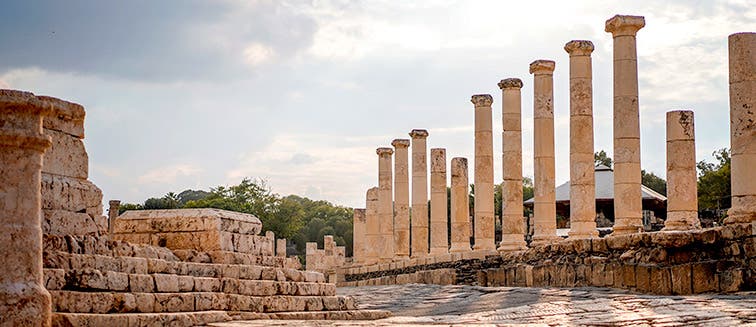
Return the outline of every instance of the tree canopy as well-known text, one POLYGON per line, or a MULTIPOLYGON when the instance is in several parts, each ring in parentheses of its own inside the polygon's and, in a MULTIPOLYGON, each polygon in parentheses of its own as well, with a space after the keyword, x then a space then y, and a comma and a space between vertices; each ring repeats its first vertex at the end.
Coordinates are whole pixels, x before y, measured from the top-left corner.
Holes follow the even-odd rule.
POLYGON ((708 210, 716 210, 729 208, 731 205, 731 179, 730 172, 731 168, 730 151, 727 147, 714 151, 712 154, 717 161, 713 163, 702 160, 697 163, 698 177, 698 199, 699 211, 708 210))

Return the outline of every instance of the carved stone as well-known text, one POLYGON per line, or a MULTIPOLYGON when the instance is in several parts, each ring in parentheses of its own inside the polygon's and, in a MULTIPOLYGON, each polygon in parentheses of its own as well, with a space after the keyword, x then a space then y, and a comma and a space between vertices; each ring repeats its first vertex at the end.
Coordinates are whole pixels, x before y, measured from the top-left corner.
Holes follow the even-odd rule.
POLYGON ((698 217, 697 186, 697 174, 696 170, 694 114, 690 110, 668 111, 667 113, 667 217, 663 231, 681 231, 702 228, 698 217))
POLYGON ((502 167, 503 171, 502 192, 502 239, 497 250, 501 252, 524 250, 527 246, 524 236, 525 230, 523 215, 522 170, 522 139, 521 116, 521 89, 524 83, 518 78, 509 78, 500 81, 498 85, 502 91, 502 123, 503 127, 502 138, 502 167))
POLYGON ((493 157, 492 106, 493 98, 490 94, 472 95, 471 101, 474 105, 475 127, 475 158, 474 181, 475 188, 474 215, 474 250, 495 250, 494 194, 493 175, 493 157))

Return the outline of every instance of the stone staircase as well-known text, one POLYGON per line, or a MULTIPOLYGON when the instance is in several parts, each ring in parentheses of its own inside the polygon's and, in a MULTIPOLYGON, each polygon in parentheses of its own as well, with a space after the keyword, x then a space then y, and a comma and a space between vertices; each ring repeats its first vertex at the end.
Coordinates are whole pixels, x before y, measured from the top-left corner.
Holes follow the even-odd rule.
POLYGON ((322 273, 297 270, 293 261, 289 258, 222 251, 205 252, 176 250, 172 251, 166 248, 111 240, 104 236, 44 235, 44 284, 52 296, 53 324, 61 326, 120 326, 171 325, 188 326, 235 319, 281 318, 292 317, 327 318, 338 312, 349 319, 367 319, 384 317, 387 313, 374 311, 357 311, 353 298, 336 295, 336 285, 327 283, 322 273))

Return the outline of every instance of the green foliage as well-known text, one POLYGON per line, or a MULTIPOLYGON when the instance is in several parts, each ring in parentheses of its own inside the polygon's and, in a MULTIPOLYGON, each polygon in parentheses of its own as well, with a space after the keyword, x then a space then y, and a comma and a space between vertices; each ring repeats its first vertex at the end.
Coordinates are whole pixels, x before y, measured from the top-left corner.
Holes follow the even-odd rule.
POLYGON ((712 210, 729 208, 731 205, 731 175, 730 177, 731 164, 730 151, 726 147, 713 152, 712 155, 716 158, 717 163, 710 163, 703 160, 697 163, 698 175, 698 198, 699 210, 712 210))
POLYGON ((594 155, 595 166, 597 166, 600 164, 602 164, 610 168, 612 168, 613 161, 611 157, 610 158, 604 150, 600 150, 599 152, 595 152, 594 155))
POLYGON ((132 210, 144 210, 144 208, 142 204, 125 203, 121 203, 119 207, 119 215, 124 213, 125 211, 132 210))
POLYGON ((646 172, 645 170, 641 170, 641 182, 642 184, 663 195, 666 195, 667 185, 666 180, 663 179, 657 176, 652 172, 646 172))

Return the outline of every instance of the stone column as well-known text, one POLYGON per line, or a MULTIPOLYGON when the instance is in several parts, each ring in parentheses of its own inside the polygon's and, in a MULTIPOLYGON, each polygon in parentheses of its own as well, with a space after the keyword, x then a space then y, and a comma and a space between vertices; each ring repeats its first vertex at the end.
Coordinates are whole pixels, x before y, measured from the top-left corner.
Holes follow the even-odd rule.
POLYGON ((534 233, 532 239, 532 245, 538 245, 547 243, 557 240, 556 231, 555 177, 554 123, 553 102, 553 73, 556 62, 548 60, 537 60, 530 64, 530 73, 534 75, 534 194, 534 216, 533 223, 534 233))
POLYGON ((470 222, 469 201, 468 192, 469 188, 468 175, 468 163, 466 158, 460 158, 458 157, 451 160, 451 246, 449 251, 452 253, 467 252, 471 252, 470 241, 470 222))
POLYGON ((439 255, 448 253, 448 232, 447 193, 446 184, 447 186, 446 161, 446 150, 442 148, 431 149, 431 205, 430 209, 431 213, 430 222, 430 255, 439 255))
POLYGON ((353 211, 353 262, 358 263, 363 263, 365 259, 366 215, 366 210, 364 209, 355 208, 353 211))
POLYGON ((381 247, 380 242, 380 237, 378 208, 379 188, 377 187, 369 188, 366 194, 366 208, 365 212, 366 220, 364 251, 364 258, 363 262, 366 264, 373 264, 377 262, 379 257, 379 251, 381 247))
POLYGON ((277 239, 276 248, 276 256, 281 257, 286 257, 287 253, 286 252, 286 240, 287 239, 283 238, 281 239, 277 239))
POLYGON ((428 135, 427 130, 415 129, 409 133, 412 139, 412 196, 411 219, 411 257, 422 257, 427 256, 429 250, 428 237, 428 227, 429 223, 428 216, 428 192, 427 169, 427 150, 426 139, 428 135))
POLYGON ((109 203, 108 218, 109 216, 108 222, 109 232, 112 236, 113 230, 113 226, 115 222, 115 221, 119 215, 120 205, 120 200, 110 200, 109 203))
POLYGON ((569 234, 569 238, 585 238, 598 237, 598 231, 596 227, 594 139, 593 134, 592 89, 592 63, 591 54, 594 49, 593 42, 585 40, 574 40, 567 43, 564 48, 569 54, 570 60, 570 222, 571 228, 569 234))
POLYGON ((693 111, 682 110, 667 112, 667 217, 663 231, 681 231, 701 228, 700 221, 698 217, 696 161, 695 152, 694 117, 693 111))
POLYGON ((756 33, 737 33, 729 36, 728 40, 729 50, 730 115, 731 151, 731 181, 732 205, 728 213, 729 217, 725 220, 725 224, 738 223, 749 223, 756 220, 756 166, 756 101, 756 33))
POLYGON ((409 258, 410 250, 410 222, 409 189, 408 148, 410 144, 410 140, 406 139, 396 139, 391 142, 394 147, 394 249, 396 257, 400 259, 404 259, 409 258))
POLYGON ((474 206, 474 250, 495 250, 494 196, 493 173, 493 146, 492 123, 492 96, 488 94, 472 95, 471 101, 474 105, 475 131, 474 206))
POLYGON ((646 24, 643 16, 625 16, 617 15, 606 21, 605 31, 613 34, 614 44, 613 102, 614 164, 614 210, 615 218, 613 230, 613 234, 617 235, 622 234, 635 233, 642 229, 642 207, 640 155, 640 140, 636 38, 636 32, 646 24))
POLYGON ((380 236, 379 255, 381 261, 391 261, 394 256, 394 246, 393 236, 394 232, 393 219, 392 164, 392 159, 393 149, 387 147, 383 147, 375 150, 379 157, 379 182, 378 205, 378 215, 380 236))
POLYGON ((43 117, 50 114, 51 109, 30 93, 10 90, 0 90, 0 224, 2 231, 0 235, 0 256, 2 260, 0 267, 0 326, 49 326, 51 322, 51 300, 43 281, 43 269, 41 214, 41 180, 42 156, 52 143, 50 137, 42 134, 43 117))
POLYGON ((499 81, 498 85, 502 92, 502 123, 503 127, 502 138, 502 167, 503 171, 502 192, 502 239, 497 250, 501 252, 524 250, 527 246, 524 236, 523 204, 522 181, 522 142, 521 119, 521 89, 524 85, 519 78, 510 78, 499 81))

